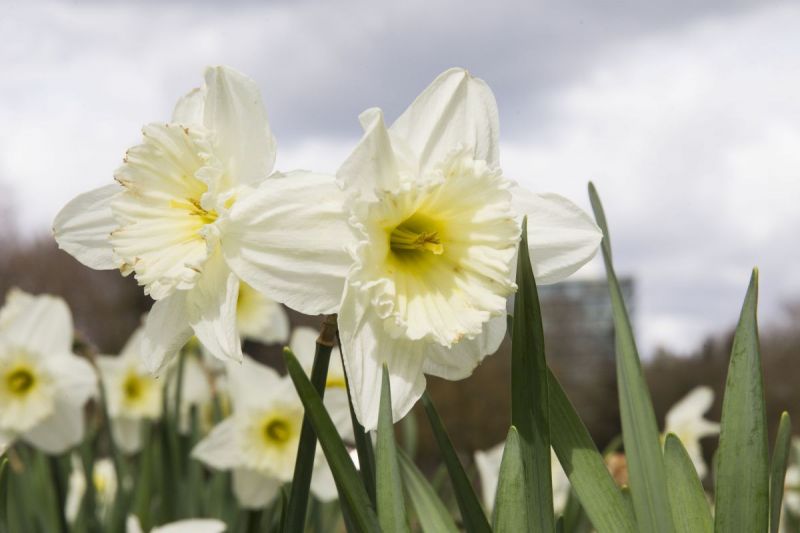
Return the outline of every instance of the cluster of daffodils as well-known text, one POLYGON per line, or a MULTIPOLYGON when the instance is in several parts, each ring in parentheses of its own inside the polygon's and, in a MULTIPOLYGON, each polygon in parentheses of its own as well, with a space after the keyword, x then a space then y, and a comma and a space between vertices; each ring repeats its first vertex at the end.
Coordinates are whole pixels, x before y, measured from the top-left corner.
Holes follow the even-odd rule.
POLYGON ((242 364, 241 336, 284 341, 288 324, 276 301, 307 315, 338 313, 342 353, 355 414, 366 429, 376 428, 381 367, 386 364, 390 373, 394 420, 403 417, 424 392, 426 374, 449 379, 464 379, 488 354, 495 352, 505 333, 507 300, 515 291, 515 262, 523 217, 528 219, 530 253, 538 283, 556 282, 574 272, 594 255, 602 235, 592 220, 572 202, 554 194, 532 194, 504 176, 500 167, 498 112, 493 94, 485 83, 461 69, 446 70, 387 128, 381 109, 368 109, 359 118, 365 134, 334 176, 304 171, 274 172, 276 144, 255 82, 228 67, 208 68, 203 85, 179 100, 170 122, 145 125, 142 143, 129 149, 113 183, 78 196, 59 213, 53 225, 58 245, 92 268, 120 270, 123 275, 132 274, 156 302, 141 333, 141 359, 146 370, 162 372, 193 334, 213 357, 242 364))

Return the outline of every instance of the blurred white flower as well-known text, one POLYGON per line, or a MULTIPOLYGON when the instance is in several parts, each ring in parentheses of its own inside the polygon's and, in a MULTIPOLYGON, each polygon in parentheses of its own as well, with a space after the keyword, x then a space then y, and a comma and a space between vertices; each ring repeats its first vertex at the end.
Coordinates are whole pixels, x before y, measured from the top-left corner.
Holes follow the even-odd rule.
MULTIPOLYGON (((96 496, 97 511, 100 518, 109 511, 115 499, 117 490, 117 477, 112 461, 107 458, 95 460, 92 471, 92 479, 96 496)), ((74 522, 78 516, 80 508, 87 486, 82 462, 78 455, 72 454, 72 467, 68 483, 68 490, 65 505, 65 516, 70 523, 74 522)))
MULTIPOLYGON (((54 221, 54 233, 60 247, 91 268, 120 269, 123 274, 134 273, 137 280, 156 301, 145 325, 143 354, 151 370, 159 370, 194 334, 214 355, 222 359, 241 360, 242 356, 236 313, 241 278, 268 295, 311 315, 329 311, 336 304, 316 295, 317 274, 292 264, 291 258, 324 258, 328 249, 340 250, 342 244, 325 238, 326 229, 345 225, 333 177, 298 171, 288 174, 272 173, 276 151, 259 90, 252 80, 228 67, 207 68, 204 85, 179 100, 170 123, 152 123, 143 128, 143 143, 130 149, 115 176, 117 183, 82 194, 65 206, 54 221), (294 227, 284 223, 285 211, 293 211, 294 227), (313 220, 304 218, 305 204, 313 205, 313 220)), ((337 276, 337 266, 332 264, 323 283, 336 283, 341 293, 343 273, 337 276)))
POLYGON ((241 337, 266 344, 285 343, 289 337, 289 321, 287 313, 281 305, 256 290, 242 281, 240 285, 237 303, 237 323, 241 337))
POLYGON ((8 293, 5 305, 0 311, 0 449, 18 437, 47 453, 61 453, 81 442, 84 432, 84 404, 97 393, 97 380, 95 372, 88 362, 72 353, 73 331, 72 317, 66 303, 60 298, 45 295, 34 296, 15 289, 8 293))
POLYGON ((702 417, 710 408, 713 403, 714 397, 713 390, 706 386, 699 386, 691 391, 671 408, 666 415, 664 432, 663 437, 672 432, 681 441, 694 465, 700 479, 704 478, 707 473, 707 467, 703 458, 700 442, 702 438, 718 434, 720 428, 719 423, 707 420, 702 417))
MULTIPOLYGON (((602 235, 588 215, 565 198, 551 194, 537 195, 523 190, 504 177, 499 166, 498 139, 498 113, 494 96, 488 86, 462 69, 450 69, 439 76, 387 130, 381 109, 367 109, 359 118, 366 133, 336 175, 346 195, 346 208, 356 235, 354 243, 344 231, 336 240, 348 244, 352 257, 339 315, 340 335, 354 406, 359 419, 368 430, 376 428, 383 363, 390 371, 394 420, 403 417, 425 390, 425 373, 452 380, 467 378, 486 355, 495 352, 505 333, 507 297, 515 292, 515 264, 523 214, 528 216, 529 244, 538 283, 553 283, 574 272, 594 255, 602 235)), ((316 270, 326 271, 322 263, 316 270)))
MULTIPOLYGON (((171 523, 161 526, 152 528, 149 533, 223 533, 226 529, 226 525, 222 521, 214 519, 187 519, 171 523)), ((127 517, 126 526, 126 533, 144 533, 138 518, 134 514, 127 517)))
MULTIPOLYGON (((233 414, 215 427, 192 451, 192 457, 213 468, 233 471, 233 488, 240 505, 246 508, 260 508, 267 504, 277 493, 282 484, 292 479, 304 411, 302 404, 289 377, 281 377, 272 369, 245 357, 241 365, 229 364, 228 378, 233 405, 233 414)), ((336 498, 335 484, 319 448, 311 484, 312 492, 323 501, 336 498)))
POLYGON ((101 355, 97 357, 97 363, 105 389, 108 412, 111 419, 111 426, 115 441, 122 451, 129 454, 139 451, 142 445, 143 422, 147 420, 156 420, 161 417, 163 401, 163 381, 153 376, 148 370, 142 357, 143 343, 143 330, 140 328, 135 331, 124 347, 119 356, 101 355))
MULTIPOLYGON (((488 450, 475 452, 475 460, 481 482, 482 496, 485 508, 490 513, 493 509, 505 443, 502 442, 488 450)), ((560 464, 555 452, 551 449, 551 473, 554 511, 557 515, 563 513, 568 499, 570 487, 569 481, 560 464)))
MULTIPOLYGON (((204 367, 204 363, 199 354, 188 349, 184 355, 183 374, 181 382, 181 400, 179 408, 178 429, 180 433, 187 434, 191 428, 190 416, 192 408, 196 409, 198 417, 198 422, 202 422, 202 416, 205 410, 209 409, 213 398, 210 370, 204 367)), ((168 389, 171 403, 174 405, 177 388, 179 366, 176 365, 173 372, 169 374, 169 385, 168 389)))

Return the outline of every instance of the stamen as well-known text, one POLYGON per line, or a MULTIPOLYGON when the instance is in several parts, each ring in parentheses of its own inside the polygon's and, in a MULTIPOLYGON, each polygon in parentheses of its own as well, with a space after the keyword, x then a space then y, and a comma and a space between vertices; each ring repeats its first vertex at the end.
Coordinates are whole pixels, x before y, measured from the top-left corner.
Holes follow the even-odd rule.
POLYGON ((436 231, 430 232, 425 231, 421 232, 416 232, 401 225, 393 230, 390 236, 390 248, 394 251, 427 251, 440 256, 444 250, 443 246, 436 231))
POLYGON ((29 391, 34 386, 36 379, 33 373, 28 368, 17 368, 8 373, 6 377, 8 389, 14 394, 19 395, 23 395, 29 391))
POLYGON ((265 425, 264 432, 267 442, 272 443, 283 444, 289 440, 291 432, 289 425, 285 420, 279 419, 272 419, 265 425))
POLYGON ((127 399, 132 401, 137 399, 141 396, 142 392, 142 385, 141 381, 138 376, 132 374, 127 376, 123 383, 123 388, 124 394, 127 399))

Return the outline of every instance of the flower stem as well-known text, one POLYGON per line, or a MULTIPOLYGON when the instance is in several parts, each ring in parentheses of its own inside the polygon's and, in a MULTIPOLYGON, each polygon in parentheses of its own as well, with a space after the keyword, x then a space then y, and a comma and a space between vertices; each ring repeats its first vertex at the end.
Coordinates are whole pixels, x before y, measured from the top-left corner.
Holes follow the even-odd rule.
MULTIPOLYGON (((310 486, 314 462, 317 440, 314 430, 308 417, 304 415, 290 495, 287 506, 284 527, 284 532, 304 531, 308 504, 310 486)), ((316 350, 310 380, 322 399, 324 394, 331 352, 335 343, 337 334, 337 319, 336 314, 325 316, 316 345, 316 350)))

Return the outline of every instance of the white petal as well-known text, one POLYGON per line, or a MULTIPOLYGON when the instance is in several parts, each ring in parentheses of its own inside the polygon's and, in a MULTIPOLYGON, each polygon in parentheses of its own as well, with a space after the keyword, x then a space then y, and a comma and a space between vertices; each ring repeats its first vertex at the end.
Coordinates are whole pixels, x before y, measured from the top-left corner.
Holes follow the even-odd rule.
POLYGON ((235 410, 241 410, 249 406, 260 406, 273 395, 280 386, 281 378, 275 370, 257 362, 248 356, 244 356, 241 363, 232 362, 227 364, 228 385, 235 410))
POLYGON ((310 489, 316 498, 323 502, 328 502, 337 499, 338 493, 335 481, 331 470, 323 454, 318 458, 313 470, 310 489))
POLYGON ((269 175, 273 168, 276 152, 276 145, 268 123, 267 116, 258 87, 253 80, 231 68, 222 66, 207 68, 205 75, 207 93, 204 110, 204 125, 216 134, 216 154, 227 164, 230 174, 238 184, 252 183, 269 175))
POLYGON ((527 215, 528 240, 530 255, 537 284, 547 284, 561 281, 576 271, 594 256, 602 239, 602 233, 589 215, 569 200, 561 196, 549 193, 539 194, 533 193, 521 187, 516 186, 511 189, 515 209, 520 217, 527 215))
POLYGON ((312 328, 303 326, 293 329, 289 345, 289 347, 308 374, 313 364, 316 347, 316 341, 319 335, 317 331, 312 328))
POLYGON ((344 197, 331 176, 298 171, 282 176, 273 176, 264 181, 253 193, 234 204, 222 243, 226 260, 235 273, 244 281, 265 295, 302 313, 313 315, 336 312, 340 301, 345 278, 352 261, 345 248, 356 241, 347 221, 343 206, 344 197))
POLYGON ((483 80, 473 77, 464 69, 454 68, 443 72, 422 92, 389 129, 393 139, 402 138, 418 156, 421 170, 427 169, 444 159, 445 155, 460 145, 474 151, 474 159, 484 160, 491 166, 498 166, 498 153, 499 127, 497 106, 493 93, 483 80))
POLYGON ((70 354, 53 354, 49 359, 47 364, 56 378, 57 402, 65 402, 81 409, 90 398, 96 397, 98 391, 97 376, 94 369, 86 359, 70 354))
POLYGON ((380 319, 356 290, 347 288, 339 317, 339 327, 342 349, 354 410, 361 424, 368 430, 376 429, 378 414, 383 363, 387 365, 390 374, 393 420, 397 421, 406 415, 423 393, 425 388, 425 378, 423 374, 423 353, 427 343, 393 338, 387 334, 380 319))
POLYGON ((137 516, 133 515, 129 515, 126 520, 126 533, 143 533, 143 531, 139 520, 137 516))
POLYGON ((23 299, 24 301, 13 304, 13 313, 7 313, 3 320, 3 325, 0 334, 12 344, 25 347, 44 357, 56 354, 70 353, 72 346, 73 323, 70 311, 64 300, 58 297, 46 295, 42 295, 23 299))
POLYGON ((187 313, 191 327, 199 340, 215 357, 224 360, 241 361, 242 357, 240 336, 236 324, 236 315, 239 281, 235 274, 229 269, 220 253, 216 253, 205 264, 195 286, 187 292, 186 299, 187 313))
POLYGON ((4 305, 0 309, 0 329, 6 328, 10 322, 33 303, 36 297, 31 294, 14 287, 7 292, 4 305))
POLYGON ((180 124, 184 126, 197 125, 202 125, 204 117, 204 110, 206 95, 206 87, 194 89, 179 99, 173 111, 172 122, 180 124))
POLYGON ((240 465, 239 454, 235 441, 235 423, 233 418, 229 417, 214 427, 209 434, 198 443, 193 449, 190 456, 215 469, 222 470, 230 470, 240 465))
POLYGON ((146 368, 151 372, 158 372, 170 361, 192 336, 192 332, 186 307, 186 291, 176 291, 171 295, 154 303, 146 319, 142 341, 142 350, 141 355, 146 368))
POLYGON ((223 533, 226 529, 226 524, 220 520, 212 519, 185 519, 158 527, 153 528, 150 533, 223 533))
POLYGON ((505 336, 507 324, 505 315, 492 318, 483 325, 483 333, 473 339, 464 339, 451 348, 432 343, 427 347, 425 353, 424 372, 444 379, 453 380, 463 379, 471 375, 475 367, 487 356, 496 352, 505 336))
POLYGON ((285 343, 289 336, 289 318, 284 308, 279 304, 245 283, 240 283, 237 305, 237 324, 240 334, 243 338, 260 342, 266 344, 285 343))
POLYGON ((142 433, 143 427, 141 419, 133 419, 125 417, 120 417, 112 420, 111 426, 115 443, 124 454, 133 454, 138 452, 142 447, 142 433))
POLYGON ((239 503, 244 508, 251 509, 262 508, 274 498, 280 487, 280 481, 275 478, 269 477, 260 473, 249 470, 241 469, 235 469, 233 473, 233 489, 239 503))
POLYGON ((501 442, 490 449, 485 451, 476 451, 474 457, 480 480, 483 503, 487 511, 491 511, 493 508, 500 469, 505 443, 501 442))
POLYGON ((395 158, 394 150, 385 125, 382 111, 377 108, 371 108, 361 113, 359 119, 365 132, 362 138, 337 172, 337 179, 346 191, 356 193, 367 199, 375 198, 375 192, 383 190, 395 190, 399 185, 398 167, 395 158))
POLYGON ((704 413, 710 409, 713 403, 714 397, 713 390, 707 386, 698 386, 691 391, 671 408, 666 415, 666 431, 672 431, 672 428, 689 422, 693 422, 702 418, 704 413))
POLYGON ((79 195, 69 202, 56 216, 53 223, 53 233, 59 247, 90 268, 103 270, 119 268, 122 262, 115 255, 109 240, 110 233, 119 227, 112 214, 110 203, 113 197, 123 190, 118 184, 111 184, 79 195))
POLYGON ((83 439, 84 431, 84 416, 83 407, 76 406, 68 402, 56 402, 54 412, 48 417, 21 436, 24 440, 48 454, 60 454, 77 445, 83 439))

